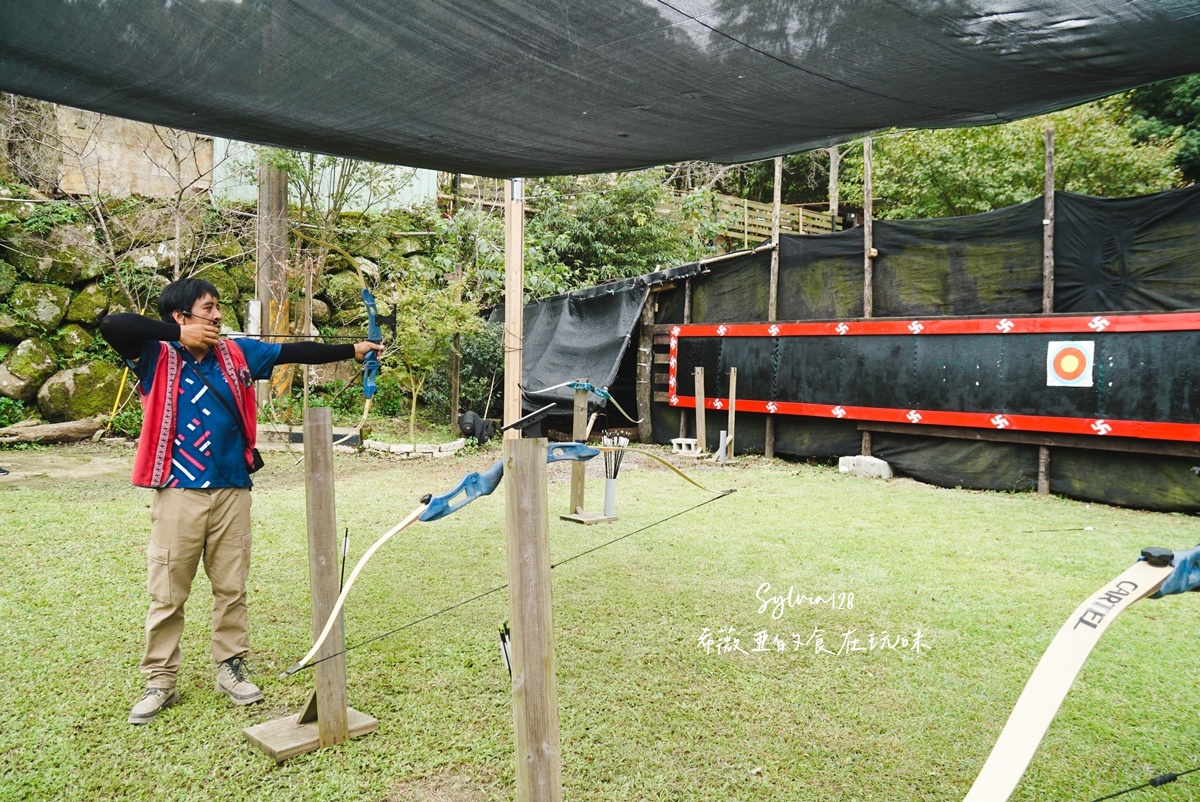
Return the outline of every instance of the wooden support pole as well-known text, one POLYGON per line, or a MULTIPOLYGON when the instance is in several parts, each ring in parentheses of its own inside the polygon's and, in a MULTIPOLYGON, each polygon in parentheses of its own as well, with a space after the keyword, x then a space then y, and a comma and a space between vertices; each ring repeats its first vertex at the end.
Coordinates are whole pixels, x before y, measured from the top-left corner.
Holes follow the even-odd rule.
MULTIPOLYGON (((287 250, 287 173, 263 163, 258 168, 258 194, 256 240, 256 294, 259 305, 259 335, 286 334, 286 318, 287 285, 285 269, 287 250)), ((259 381, 256 391, 260 406, 270 401, 270 381, 259 381)))
MULTIPOLYGON (((314 659, 315 689, 302 712, 257 724, 242 730, 246 739, 277 762, 373 732, 378 728, 378 720, 347 706, 345 644, 342 617, 339 613, 327 638, 314 659)), ((319 637, 340 593, 332 460, 333 446, 331 410, 327 407, 311 407, 304 412, 306 512, 307 518, 313 638, 319 637)))
MULTIPOLYGON (((869 136, 864 139, 864 217, 863 221, 864 267, 863 318, 873 317, 873 260, 876 254, 873 244, 873 179, 872 138, 869 136)), ((870 456, 872 451, 871 432, 862 432, 861 453, 865 456, 870 456)))
MULTIPOLYGON (((584 513, 585 479, 586 463, 575 459, 571 464, 571 473, 568 514, 580 514, 584 513)), ((587 437, 587 413, 589 392, 585 389, 574 389, 572 439, 576 442, 584 442, 587 437)), ((579 383, 587 383, 589 378, 580 378, 579 383)))
POLYGON ((873 203, 872 196, 873 190, 872 139, 869 135, 863 140, 864 156, 864 209, 863 228, 864 268, 863 318, 873 317, 873 260, 875 253, 873 245, 873 203))
POLYGON ((503 444, 506 496, 513 704, 516 747, 517 802, 559 802, 562 798, 560 733, 557 706, 552 624, 546 467, 547 442, 544 438, 506 439, 503 444))
POLYGON ((839 214, 839 178, 841 155, 839 146, 835 145, 827 149, 830 158, 828 187, 829 203, 829 211, 831 218, 831 231, 836 231, 836 221, 839 214))
MULTIPOLYGON (((315 330, 312 318, 313 306, 313 271, 314 263, 311 257, 305 259, 305 291, 304 328, 302 333, 306 335, 315 330)), ((302 408, 305 412, 309 409, 310 388, 312 373, 310 365, 303 365, 303 397, 302 408)))
POLYGON ((1038 462, 1037 493, 1045 495, 1050 494, 1050 478, 1049 474, 1050 462, 1050 450, 1049 446, 1043 445, 1038 448, 1038 462))
POLYGON ((743 248, 745 249, 749 247, 748 243, 749 235, 749 224, 748 203, 748 199, 743 199, 743 219, 742 223, 743 239, 743 248))
POLYGON ((695 381, 695 411, 697 451, 703 454, 706 450, 705 393, 704 380, 704 367, 696 367, 694 371, 695 381))
MULTIPOLYGON (((690 277, 685 280, 684 289, 684 301, 683 324, 691 324, 692 290, 692 280, 690 277)), ((683 438, 687 437, 686 415, 686 410, 680 409, 680 420, 679 437, 683 438)))
MULTIPOLYGON (((332 430, 331 409, 327 407, 312 407, 304 415, 306 505, 308 529, 311 600, 314 639, 320 635, 340 592, 332 459, 332 430)), ((342 617, 340 613, 332 631, 315 658, 321 661, 315 665, 319 742, 320 747, 332 746, 348 738, 345 659, 343 652, 345 647, 342 617)))
MULTIPOLYGON (((505 309, 503 423, 507 425, 522 417, 522 406, 520 384, 522 377, 523 315, 524 210, 523 178, 505 180, 505 309)), ((516 428, 507 430, 504 434, 505 439, 519 439, 522 433, 516 428)))
POLYGON ((1054 129, 1048 126, 1045 133, 1044 217, 1043 222, 1043 295, 1042 310, 1046 315, 1054 312, 1054 273, 1055 269, 1054 250, 1055 208, 1054 147, 1054 129))
POLYGON ((635 402, 637 417, 641 421, 638 425, 638 441, 644 443, 650 443, 653 439, 651 414, 653 349, 653 331, 657 293, 648 292, 643 305, 640 323, 637 357, 635 402))
MULTIPOLYGON (((778 305, 779 263, 781 250, 780 241, 780 230, 783 160, 781 156, 774 159, 774 177, 772 223, 772 241, 774 245, 771 256, 767 318, 768 322, 777 321, 778 305)), ((775 449, 775 416, 768 414, 765 422, 764 457, 773 458, 775 449)), ((730 440, 732 444, 732 434, 730 440)))
MULTIPOLYGON (((1045 133, 1044 202, 1043 235, 1043 291, 1042 312, 1050 315, 1054 310, 1054 276, 1055 270, 1054 247, 1055 212, 1054 145, 1054 129, 1048 126, 1045 133)), ((1049 446, 1039 446, 1037 489, 1039 494, 1050 494, 1049 468, 1050 456, 1049 446)))
POLYGON ((774 322, 777 318, 780 244, 782 183, 783 163, 782 157, 775 157, 774 162, 774 179, 771 230, 772 242, 774 246, 771 254, 770 277, 767 317, 768 322, 774 322))
MULTIPOLYGON (((561 759, 552 636, 546 471, 547 443, 545 439, 522 439, 519 429, 506 430, 503 448, 505 465, 509 583, 517 792, 517 802, 559 802, 561 798, 561 759)), ((504 422, 509 424, 521 416, 523 317, 524 202, 523 179, 505 181, 505 337, 504 422)))
POLYGON ((726 451, 726 460, 733 460, 735 453, 735 449, 734 445, 735 439, 736 399, 737 367, 731 367, 729 371, 729 393, 728 420, 727 424, 728 434, 728 445, 726 451))

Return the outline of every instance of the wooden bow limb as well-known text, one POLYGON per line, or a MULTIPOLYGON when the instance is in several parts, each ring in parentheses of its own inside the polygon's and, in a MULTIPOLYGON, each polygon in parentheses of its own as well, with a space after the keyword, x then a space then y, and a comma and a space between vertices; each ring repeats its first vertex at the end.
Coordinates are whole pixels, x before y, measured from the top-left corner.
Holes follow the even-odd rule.
POLYGON ((1028 681, 984 766, 963 802, 1006 802, 1019 782, 1086 659, 1113 620, 1133 603, 1156 592, 1174 569, 1170 566, 1157 566, 1145 561, 1139 561, 1102 587, 1075 610, 1051 642, 1028 681))
POLYGON ((402 521, 379 538, 363 555, 355 566, 337 599, 322 631, 307 654, 294 665, 282 673, 279 678, 282 679, 304 668, 317 654, 330 634, 350 591, 362 570, 377 550, 391 538, 418 520, 420 516, 428 507, 429 503, 422 503, 402 521))
POLYGON ((610 446, 599 446, 598 450, 602 452, 613 452, 622 451, 638 453, 648 457, 660 463, 691 484, 706 492, 721 495, 728 495, 733 493, 736 489, 714 490, 702 485, 664 458, 650 451, 638 448, 610 446))

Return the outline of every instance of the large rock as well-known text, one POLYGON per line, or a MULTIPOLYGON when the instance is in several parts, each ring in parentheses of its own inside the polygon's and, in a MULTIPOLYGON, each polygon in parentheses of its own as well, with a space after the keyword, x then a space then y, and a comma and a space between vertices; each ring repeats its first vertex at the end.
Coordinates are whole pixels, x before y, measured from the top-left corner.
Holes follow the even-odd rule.
POLYGON ((202 258, 227 264, 244 258, 245 252, 241 242, 233 231, 227 230, 216 234, 206 240, 203 246, 202 258))
MULTIPOLYGON (((4 204, 4 208, 5 212, 12 215, 22 222, 31 218, 37 213, 37 209, 40 204, 30 200, 22 200, 18 201, 9 201, 4 204)), ((13 198, 13 192, 4 187, 0 187, 0 198, 13 198)))
POLYGON ((48 343, 39 339, 28 339, 21 342, 8 356, 5 362, 0 368, 0 394, 23 401, 31 401, 36 394, 39 387, 56 369, 57 363, 54 351, 48 343))
POLYGON ((240 294, 254 296, 256 287, 256 262, 247 262, 236 264, 229 264, 225 266, 225 270, 232 279, 239 290, 240 294))
POLYGON ((40 384, 16 376, 9 370, 6 364, 0 364, 0 395, 20 401, 27 402, 31 401, 35 398, 40 384))
POLYGON ((230 304, 222 303, 219 306, 222 318, 222 331, 229 332, 242 331, 242 322, 236 306, 230 304))
POLYGON ((351 238, 347 247, 348 251, 356 256, 360 256, 377 262, 386 256, 393 248, 392 244, 387 237, 371 236, 368 232, 351 238))
POLYGON ((358 269, 367 279, 371 283, 378 283, 381 277, 380 268, 376 263, 366 258, 360 256, 356 256, 354 261, 358 264, 358 269))
POLYGON ((134 248, 126 252, 121 259, 130 262, 138 268, 152 272, 168 271, 178 261, 182 261, 186 254, 177 240, 164 240, 156 243, 134 248))
POLYGON ((207 265, 194 273, 192 277, 207 281, 214 285, 218 292, 221 303, 235 306, 240 293, 235 280, 223 265, 207 265))
POLYGON ((55 421, 75 420, 107 413, 112 406, 121 381, 122 369, 103 362, 91 362, 84 366, 60 371, 43 384, 37 394, 37 403, 42 415, 48 420, 55 421))
POLYGON ((0 309, 0 340, 11 342, 18 342, 25 339, 33 333, 30 326, 16 316, 6 310, 0 309))
POLYGON ((0 297, 7 296, 15 286, 18 279, 16 269, 11 265, 4 261, 0 260, 0 297))
POLYGON ((66 319, 69 322, 95 325, 108 310, 110 303, 110 293, 98 283, 91 283, 79 292, 71 302, 67 310, 66 319))
POLYGON ((71 293, 67 288, 49 284, 24 283, 17 286, 10 295, 9 306, 16 318, 28 327, 40 331, 54 331, 64 319, 71 300, 71 293))
POLYGON ((54 260, 45 254, 47 245, 44 240, 15 225, 6 228, 0 246, 0 257, 16 268, 19 274, 30 279, 40 279, 52 266, 54 260))
POLYGON ((361 297, 362 283, 357 274, 352 271, 345 271, 327 276, 324 291, 330 303, 330 308, 336 312, 352 309, 359 310, 362 305, 361 297))
POLYGON ((71 364, 77 364, 89 358, 86 352, 94 343, 96 338, 77 323, 71 323, 57 331, 53 340, 53 347, 56 353, 71 364))
MULTIPOLYGON (((96 278, 104 273, 110 262, 102 248, 96 243, 94 226, 78 224, 57 226, 48 234, 45 254, 50 260, 49 266, 41 276, 40 280, 56 284, 71 285, 96 278)), ((40 264, 45 265, 44 258, 40 264)))
POLYGON ((167 205, 159 206, 122 199, 113 209, 109 224, 114 246, 121 251, 177 239, 185 250, 191 250, 202 227, 204 208, 199 201, 186 201, 178 207, 167 205))

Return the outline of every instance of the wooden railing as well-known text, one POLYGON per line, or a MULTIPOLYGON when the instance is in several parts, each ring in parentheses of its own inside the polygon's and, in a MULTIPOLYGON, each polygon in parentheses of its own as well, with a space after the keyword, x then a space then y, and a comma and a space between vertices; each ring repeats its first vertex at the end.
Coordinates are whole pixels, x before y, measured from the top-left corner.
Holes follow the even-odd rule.
MULTIPOLYGON (((715 194, 715 211, 719 225, 719 237, 739 243, 744 247, 771 238, 772 205, 721 194, 715 194)), ((780 231, 784 233, 819 234, 841 230, 841 221, 826 212, 820 212, 793 205, 781 205, 780 231)), ((464 175, 460 183, 461 202, 468 204, 479 204, 485 207, 498 208, 503 207, 503 182, 495 179, 486 179, 464 175)), ((670 204, 676 211, 687 194, 672 191, 670 204)), ((526 203, 526 214, 533 214, 535 204, 526 203)), ((438 201, 446 202, 451 199, 449 195, 441 193, 438 201)))
MULTIPOLYGON (((721 235, 731 240, 741 240, 743 248, 762 240, 770 240, 772 233, 772 205, 724 195, 717 195, 716 209, 721 229, 721 235)), ((784 233, 820 234, 840 230, 840 222, 828 213, 813 211, 799 206, 781 205, 780 230, 784 233)))

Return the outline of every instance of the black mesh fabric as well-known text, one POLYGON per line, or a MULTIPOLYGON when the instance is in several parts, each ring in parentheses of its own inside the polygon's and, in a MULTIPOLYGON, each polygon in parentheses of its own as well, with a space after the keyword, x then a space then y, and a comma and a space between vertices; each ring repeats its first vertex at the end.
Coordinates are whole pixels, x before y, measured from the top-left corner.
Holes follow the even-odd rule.
POLYGON ((582 3, 517 0, 419 2, 415 0, 243 0, 239 2, 165 2, 161 0, 13 0, 0 4, 0 89, 123 117, 229 138, 351 157, 488 176, 530 176, 619 171, 691 159, 737 163, 824 146, 876 129, 988 124, 1049 111, 1149 82, 1200 71, 1200 17, 1192 0, 1013 0, 994 13, 974 0, 898 0, 886 3, 834 3, 823 0, 668 3, 660 0, 592 0, 582 3))
POLYGON ((1080 313, 1152 310, 1200 309, 1200 284, 1197 263, 1197 240, 1200 229, 1200 187, 1192 187, 1140 198, 1109 200, 1065 193, 1056 194, 1055 271, 1055 311, 1080 313))
MULTIPOLYGON (((691 395, 693 367, 704 366, 707 396, 720 395, 730 366, 739 368, 739 397, 881 406, 1191 422, 1200 420, 1200 370, 1195 363, 1197 332, 1110 335, 1097 343, 1097 384, 1069 397, 1045 387, 1044 364, 1047 341, 1073 338, 1050 334, 1003 341, 983 335, 955 335, 926 339, 871 337, 852 342, 839 338, 684 339, 679 346, 681 394, 691 395)), ((919 221, 877 221, 874 228, 875 317, 922 317, 1037 314, 1041 311, 1043 202, 1041 198, 1007 209, 969 217, 919 221)), ((1200 309, 1200 186, 1145 197, 1113 200, 1062 193, 1056 195, 1055 310, 1082 313, 1200 309)), ((1073 497, 1155 509, 1193 511, 1200 509, 1200 479, 1187 459, 1055 447, 1052 462, 1052 491, 1073 497)), ((781 237, 778 320, 851 319, 862 314, 863 274, 862 228, 827 235, 781 237)), ((1037 446, 875 434, 875 451, 899 471, 936 484, 998 490, 1028 490, 1036 479, 1037 446)), ((692 269, 692 324, 766 321, 769 252, 692 269)), ((862 436, 855 422, 776 416, 776 454, 820 459, 858 453, 862 436)), ((659 295, 657 323, 683 323, 685 284, 681 281, 659 295)), ((763 451, 762 416, 742 413, 736 426, 739 451, 763 451)), ((654 434, 661 443, 678 435, 680 411, 654 405, 654 434)), ((725 424, 725 414, 711 411, 706 418, 710 443, 725 424)))

